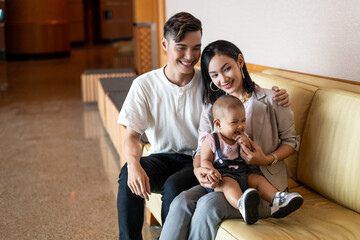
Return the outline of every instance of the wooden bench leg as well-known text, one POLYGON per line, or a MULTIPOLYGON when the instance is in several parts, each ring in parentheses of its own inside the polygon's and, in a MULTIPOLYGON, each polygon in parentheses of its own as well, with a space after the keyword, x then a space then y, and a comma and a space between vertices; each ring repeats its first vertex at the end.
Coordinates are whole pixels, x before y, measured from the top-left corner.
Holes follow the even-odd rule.
POLYGON ((149 209, 146 206, 146 221, 149 226, 160 226, 159 222, 157 221, 149 209))

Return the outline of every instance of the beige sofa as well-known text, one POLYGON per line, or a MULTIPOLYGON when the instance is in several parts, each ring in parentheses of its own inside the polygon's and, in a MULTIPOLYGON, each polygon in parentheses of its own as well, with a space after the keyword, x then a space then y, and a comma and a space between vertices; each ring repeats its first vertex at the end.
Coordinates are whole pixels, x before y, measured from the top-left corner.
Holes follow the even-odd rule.
MULTIPOLYGON (((286 159, 287 164, 292 174, 289 183, 290 191, 296 191, 302 194, 304 198, 304 203, 300 210, 283 219, 275 219, 271 218, 260 220, 254 225, 248 226, 240 219, 224 220, 220 226, 216 239, 343 239, 360 239, 360 177, 358 173, 360 166, 360 85, 351 84, 277 70, 267 70, 262 73, 256 73, 251 75, 254 81, 262 87, 269 88, 274 85, 287 89, 290 95, 291 104, 295 117, 296 131, 302 137, 300 151, 286 159)), ((101 97, 98 101, 101 118, 112 142, 121 159, 120 166, 125 163, 122 150, 124 127, 115 123, 121 106, 118 99, 123 99, 126 93, 118 90, 107 92, 103 85, 97 88, 101 97)), ((147 204, 148 222, 161 221, 161 198, 159 194, 152 194, 147 204)), ((148 144, 143 147, 143 155, 147 155, 148 144)))
MULTIPOLYGON (((295 117, 296 131, 302 137, 300 151, 286 159, 287 164, 292 174, 289 184, 290 190, 298 192, 304 197, 304 204, 300 209, 287 217, 282 219, 269 218, 260 220, 255 225, 246 225, 242 219, 223 220, 216 237, 217 240, 244 239, 360 239, 360 101, 360 85, 346 83, 277 70, 267 70, 262 73, 255 73, 251 75, 253 80, 262 87, 269 88, 274 85, 285 88, 290 95, 291 105, 295 117)), ((147 207, 156 219, 160 222, 161 199, 159 194, 152 194, 150 200, 146 203, 147 207)))

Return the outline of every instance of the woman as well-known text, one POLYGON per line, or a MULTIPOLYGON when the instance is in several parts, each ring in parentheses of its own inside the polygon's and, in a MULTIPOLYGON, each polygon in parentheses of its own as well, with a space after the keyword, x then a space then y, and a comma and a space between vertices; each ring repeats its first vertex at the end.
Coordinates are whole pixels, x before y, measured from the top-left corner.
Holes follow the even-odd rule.
MULTIPOLYGON (((202 113, 199 129, 199 139, 197 153, 194 159, 194 172, 201 185, 192 188, 182 193, 172 202, 168 216, 159 239, 214 239, 218 228, 222 220, 226 218, 241 218, 240 213, 226 202, 223 194, 219 192, 207 193, 204 187, 214 187, 218 182, 208 182, 206 176, 209 171, 200 167, 199 152, 205 134, 214 130, 213 119, 211 112, 212 105, 219 96, 230 94, 243 101, 246 111, 246 133, 251 139, 252 151, 242 145, 241 156, 255 173, 262 174, 276 188, 280 191, 286 190, 289 172, 283 160, 299 149, 299 139, 296 135, 292 112, 290 108, 278 106, 273 100, 274 91, 261 88, 252 81, 247 71, 243 55, 235 45, 227 41, 220 40, 209 44, 202 53, 201 66, 203 81, 203 102, 205 106, 202 113)), ((259 218, 270 217, 270 208, 267 202, 262 201, 259 207, 259 218)))

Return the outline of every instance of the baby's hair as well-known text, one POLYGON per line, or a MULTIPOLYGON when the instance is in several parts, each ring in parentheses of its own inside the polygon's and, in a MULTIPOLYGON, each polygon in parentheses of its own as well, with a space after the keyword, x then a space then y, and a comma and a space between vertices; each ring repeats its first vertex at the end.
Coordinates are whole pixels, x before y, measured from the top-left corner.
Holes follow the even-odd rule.
POLYGON ((226 111, 229 109, 233 109, 237 107, 245 108, 244 107, 244 106, 240 99, 231 95, 226 95, 219 97, 214 103, 212 109, 214 119, 219 119, 224 113, 224 111, 226 111))

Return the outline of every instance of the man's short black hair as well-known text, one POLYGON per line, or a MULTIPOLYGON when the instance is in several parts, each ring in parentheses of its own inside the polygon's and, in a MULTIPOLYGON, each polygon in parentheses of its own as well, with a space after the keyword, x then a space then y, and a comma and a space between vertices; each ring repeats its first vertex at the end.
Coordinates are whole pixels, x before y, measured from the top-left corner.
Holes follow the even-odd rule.
POLYGON ((173 38, 175 42, 179 42, 183 39, 186 32, 191 32, 198 31, 200 30, 202 35, 202 26, 201 21, 189 13, 185 12, 181 12, 174 15, 165 23, 164 28, 164 37, 168 39, 168 37, 173 37, 173 38))

